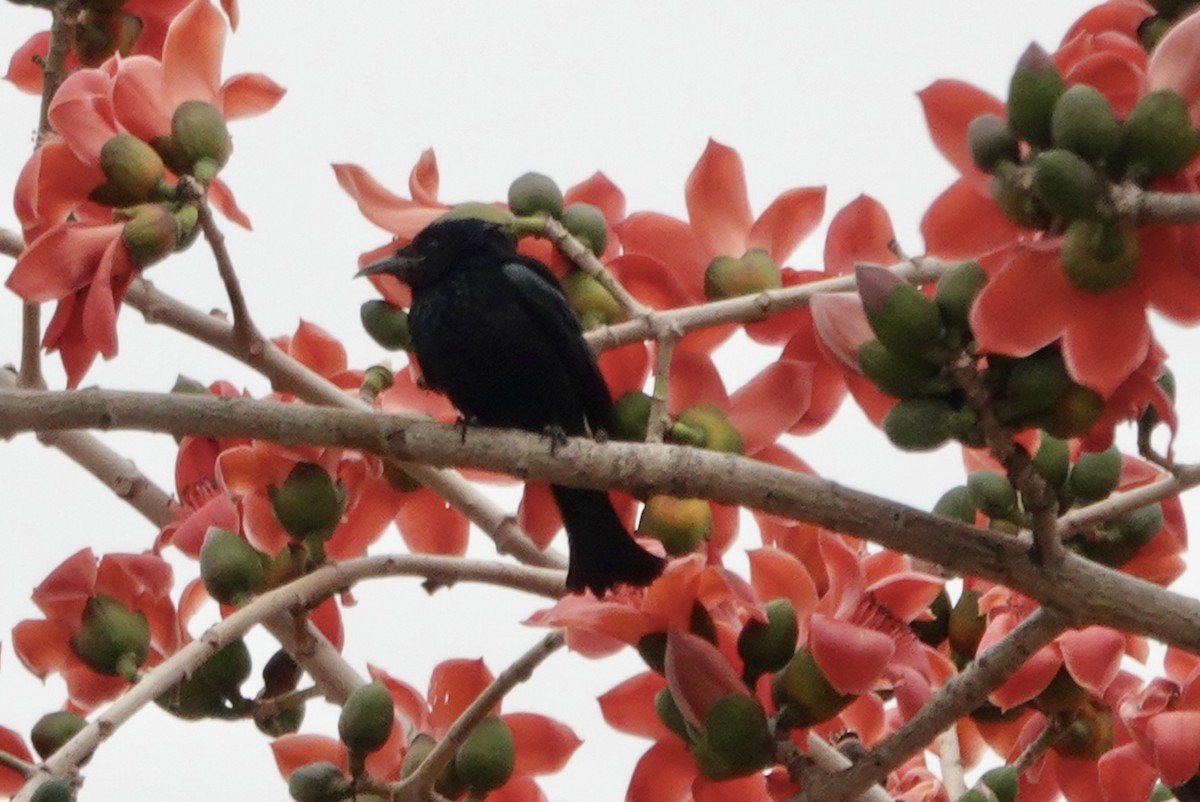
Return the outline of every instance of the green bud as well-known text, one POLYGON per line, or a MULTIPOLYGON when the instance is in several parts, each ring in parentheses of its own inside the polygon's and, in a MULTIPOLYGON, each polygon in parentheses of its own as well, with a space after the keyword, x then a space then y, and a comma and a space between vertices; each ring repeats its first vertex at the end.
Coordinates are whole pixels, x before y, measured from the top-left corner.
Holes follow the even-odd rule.
POLYGON ((645 440, 653 398, 643 392, 635 389, 626 391, 615 400, 613 408, 613 431, 609 433, 614 439, 638 442, 645 440))
POLYGON ((205 718, 229 719, 242 717, 247 703, 239 690, 252 671, 252 659, 244 640, 237 639, 217 650, 190 675, 161 695, 156 702, 174 716, 187 720, 197 720, 205 718))
POLYGON ((395 379, 393 371, 385 365, 372 365, 364 371, 363 377, 360 387, 362 393, 368 394, 373 397, 393 386, 395 379))
POLYGON ((561 282, 564 293, 571 308, 579 318, 582 326, 585 330, 601 325, 606 325, 624 320, 627 316, 624 309, 605 286, 593 276, 579 268, 575 267, 567 271, 561 282))
POLYGON ((643 537, 651 537, 661 541, 668 555, 677 556, 693 552, 711 536, 713 525, 712 510, 708 500, 701 498, 680 498, 663 494, 649 497, 644 504, 636 532, 643 537))
POLYGON ((47 759, 86 726, 87 722, 85 718, 76 712, 63 710, 46 714, 36 722, 31 731, 31 742, 36 752, 43 760, 47 759))
POLYGON ((199 556, 201 578, 209 595, 221 603, 239 605, 245 602, 262 587, 265 572, 264 557, 244 539, 235 533, 219 528, 211 528, 206 535, 199 556))
POLYGON ((635 648, 648 667, 659 674, 663 674, 665 669, 666 631, 658 631, 645 634, 638 641, 635 648))
POLYGON ((737 648, 744 665, 743 676, 751 687, 760 674, 781 669, 787 664, 795 650, 799 632, 797 616, 790 599, 781 597, 765 603, 766 621, 751 618, 744 624, 737 641, 737 648))
POLYGON ((883 429, 889 440, 900 449, 912 451, 930 450, 940 446, 950 439, 957 411, 945 398, 909 398, 901 400, 888 410, 883 420, 883 429))
POLYGON ((661 722, 673 733, 685 741, 690 741, 693 735, 688 726, 671 693, 669 688, 663 687, 656 693, 653 704, 656 714, 661 722))
POLYGON ((147 620, 144 612, 130 610, 118 600, 110 596, 99 594, 90 597, 84 607, 80 630, 70 638, 71 649, 84 664, 102 675, 119 676, 131 682, 136 676, 137 670, 145 661, 149 653, 150 634, 147 620))
POLYGON ((1076 498, 1084 504, 1104 499, 1115 490, 1119 482, 1122 464, 1120 452, 1114 445, 1104 451, 1098 452, 1085 452, 1079 455, 1069 474, 1069 485, 1076 498))
POLYGON ((351 751, 366 754, 376 751, 384 745, 390 736, 394 719, 394 703, 385 685, 379 682, 371 682, 355 689, 348 698, 339 716, 338 725, 339 738, 351 751))
POLYGON ((994 793, 994 802, 1015 802, 1019 787, 1019 778, 1016 768, 1012 766, 1002 766, 985 772, 978 781, 994 793))
POLYGON ((856 271, 857 284, 869 324, 881 343, 896 354, 918 357, 940 344, 944 333, 941 318, 936 304, 915 287, 883 268, 859 267, 856 271))
POLYGON ((728 694, 717 699, 704 714, 704 731, 702 739, 691 749, 702 774, 711 779, 726 779, 748 775, 773 763, 773 743, 765 714, 759 702, 749 695, 728 694))
POLYGON ((930 611, 934 617, 929 620, 914 620, 909 623, 909 627, 922 642, 935 648, 947 639, 949 631, 949 619, 951 611, 951 605, 949 595, 944 586, 934 598, 930 605, 930 611))
POLYGON ((360 308, 360 318, 363 328, 378 345, 390 351, 407 350, 411 349, 411 336, 408 323, 408 314, 404 309, 394 306, 382 299, 374 299, 364 302, 360 308))
POLYGON ((676 422, 703 433, 703 442, 700 446, 708 449, 739 454, 744 453, 744 444, 740 434, 729 423, 723 411, 716 405, 701 403, 686 408, 677 414, 676 422))
POLYGON ((950 489, 943 494, 935 504, 932 510, 933 514, 970 525, 975 525, 976 508, 971 498, 968 488, 964 486, 958 486, 950 489))
POLYGON ((306 710, 305 702, 299 702, 282 709, 273 715, 267 716, 256 715, 254 721, 258 730, 271 738, 277 738, 286 734, 298 732, 303 722, 306 710))
POLYGON ((73 802, 74 796, 70 782, 62 777, 51 777, 38 786, 30 797, 31 802, 73 802))
POLYGON ((311 538, 328 539, 339 524, 344 509, 345 493, 340 481, 336 486, 324 469, 315 463, 299 462, 291 471, 281 486, 268 486, 268 496, 274 513, 281 526, 294 538, 301 540, 311 538))
POLYGON ((595 206, 580 201, 569 205, 562 211, 561 222, 572 235, 598 256, 604 252, 607 242, 607 223, 601 210, 595 206))
POLYGON ((1032 459, 1032 464, 1034 468, 1046 481, 1050 487, 1055 488, 1061 487, 1067 479, 1070 468, 1070 460, 1069 445, 1066 440, 1057 438, 1047 433, 1043 432, 1040 439, 1038 448, 1032 459))
POLYGON ((454 759, 455 770, 458 776, 473 793, 481 795, 505 784, 511 776, 515 765, 515 745, 511 731, 501 718, 493 716, 482 721, 470 734, 458 750, 454 759))
POLYGON ((995 519, 1007 519, 1017 511, 1017 494, 1007 478, 993 471, 984 469, 973 471, 967 477, 967 488, 971 499, 976 508, 986 516, 995 519))
POLYGON ((196 100, 190 100, 182 103, 177 107, 172 117, 171 132, 172 153, 181 160, 179 165, 186 166, 183 172, 193 173, 199 162, 206 161, 210 163, 203 168, 209 175, 195 175, 202 181, 207 182, 227 162, 232 150, 232 144, 224 118, 219 110, 207 102, 196 100))
POLYGON ((718 256, 709 263, 704 274, 704 290, 707 300, 718 300, 742 296, 782 287, 782 273, 766 250, 754 249, 745 253, 742 257, 718 256))
POLYGON ((937 281, 934 298, 944 324, 947 328, 956 327, 967 330, 970 311, 975 299, 987 280, 987 276, 978 262, 971 261, 956 265, 945 272, 937 281))
POLYGON ((1080 436, 1086 433, 1098 418, 1104 406, 1104 399, 1092 389, 1082 385, 1072 383, 1057 401, 1053 415, 1050 420, 1045 423, 1044 428, 1056 437, 1067 438, 1080 436))
POLYGON ((799 648, 783 668, 772 679, 772 693, 774 701, 779 708, 781 721, 792 727, 806 727, 825 721, 838 713, 854 700, 855 695, 838 693, 807 649, 799 648))
POLYGON ((144 269, 160 261, 176 251, 180 233, 178 222, 174 214, 159 204, 145 204, 137 207, 133 215, 125 225, 122 231, 122 240, 132 260, 137 267, 144 269))
POLYGON ((1031 187, 1026 179, 1027 171, 1014 169, 1002 169, 992 178, 991 195, 1001 212, 1011 221, 1021 227, 1031 229, 1046 229, 1053 223, 1053 216, 1033 194, 1031 187))
POLYGON ((1122 125, 1120 145, 1115 159, 1124 165, 1124 178, 1141 183, 1153 177, 1174 174, 1191 161, 1200 149, 1200 132, 1192 127, 1187 105, 1177 93, 1169 89, 1161 89, 1143 95, 1122 125))
POLYGON ((983 171, 993 173, 1002 161, 1014 164, 1020 161, 1019 143, 1010 130, 1004 119, 995 114, 987 113, 975 117, 969 124, 967 130, 967 142, 973 161, 983 171))
POLYGON ((179 233, 177 238, 176 251, 182 251, 191 245, 199 235, 201 228, 198 224, 199 211, 195 205, 189 203, 178 207, 173 213, 177 224, 179 233))
POLYGON ((1067 149, 1058 148, 1041 152, 1034 158, 1031 169, 1032 189, 1038 199, 1051 211, 1068 220, 1095 217, 1105 185, 1097 171, 1084 159, 1067 149))
POLYGON ((1156 14, 1145 18, 1139 24, 1136 30, 1139 42, 1147 52, 1151 51, 1172 26, 1172 22, 1164 17, 1156 14))
POLYGON ((1119 568, 1133 558, 1140 549, 1162 529, 1164 520, 1161 506, 1156 503, 1136 509, 1116 519, 1101 524, 1094 533, 1081 533, 1070 538, 1066 544, 1086 558, 1110 567, 1119 568))
POLYGON ((1012 364, 1005 377, 1001 395, 995 402, 995 412, 1003 423, 1014 423, 1030 417, 1050 413, 1059 398, 1071 383, 1061 356, 1057 348, 1045 348, 1026 357, 1019 359, 1012 364))
POLYGON ((979 592, 972 590, 964 590, 949 614, 948 640, 954 654, 966 659, 973 658, 986 628, 987 619, 979 610, 979 592))
POLYGON ((302 766, 293 771, 288 782, 288 790, 291 797, 298 802, 339 802, 353 794, 353 788, 337 766, 327 761, 321 761, 302 766))
POLYGON ((1051 119, 1051 131, 1054 147, 1070 150, 1089 162, 1098 163, 1108 158, 1118 147, 1121 136, 1121 126, 1111 105, 1103 94, 1089 84, 1076 84, 1066 89, 1055 103, 1051 119))
POLYGON ((151 146, 134 136, 126 133, 120 133, 108 140, 101 148, 98 160, 107 180, 89 195, 91 200, 111 206, 128 206, 146 201, 163 180, 165 167, 162 158, 151 146))
POLYGON ((536 172, 528 172, 514 180, 508 189, 508 206, 515 215, 524 216, 543 214, 555 217, 563 211, 563 195, 561 190, 553 180, 547 176, 536 172))
POLYGON ((1061 254, 1062 267, 1065 275, 1074 286, 1090 292, 1101 293, 1124 286, 1135 278, 1139 262, 1139 247, 1136 225, 1128 221, 1111 224, 1093 220, 1077 219, 1070 224, 1064 236, 1061 254))
POLYGON ((304 672, 294 658, 285 649, 278 649, 268 660, 261 672, 263 683, 262 696, 268 698, 274 697, 296 689, 304 672))
POLYGON ((899 398, 909 398, 928 393, 932 390, 940 374, 940 367, 925 359, 891 351, 878 340, 867 340, 860 345, 858 351, 859 369, 869 379, 884 393, 899 398))
POLYGON ((1066 88, 1065 81, 1046 52, 1036 44, 1031 44, 1020 59, 1010 82, 1007 109, 1008 125, 1015 135, 1033 145, 1043 147, 1051 144, 1051 119, 1054 106, 1066 88))

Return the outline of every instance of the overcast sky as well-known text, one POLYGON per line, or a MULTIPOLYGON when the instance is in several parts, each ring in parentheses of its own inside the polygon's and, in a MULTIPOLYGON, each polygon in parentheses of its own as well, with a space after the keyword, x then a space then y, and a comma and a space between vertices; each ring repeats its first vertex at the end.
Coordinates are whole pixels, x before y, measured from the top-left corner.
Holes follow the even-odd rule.
MULTIPOLYGON (((383 356, 358 328, 358 305, 372 294, 366 283, 350 281, 358 253, 386 242, 387 235, 365 222, 334 181, 330 162, 355 161, 400 193, 421 150, 437 148, 444 200, 501 200, 511 179, 530 169, 551 174, 565 187, 601 169, 626 192, 629 209, 683 214, 683 182, 710 136, 741 151, 756 212, 785 188, 828 185, 827 217, 862 192, 887 205, 904 249, 921 253, 917 224, 925 207, 953 177, 928 140, 915 92, 940 77, 962 78, 1003 96, 1013 64, 1031 40, 1053 49, 1068 26, 1091 2, 866 0, 855 3, 775 2, 352 2, 271 3, 243 1, 241 29, 227 43, 226 72, 263 71, 290 90, 275 112, 233 125, 236 153, 223 174, 254 223, 253 234, 228 228, 229 245, 259 327, 270 335, 290 333, 303 317, 343 338, 356 365, 367 366, 383 356)), ((64 698, 57 678, 43 686, 22 669, 7 643, 11 625, 35 614, 28 591, 61 560, 87 543, 99 552, 142 550, 155 534, 145 522, 72 464, 25 436, 0 445, 0 549, 0 723, 22 731, 64 698)), ((413 580, 390 580, 356 590, 361 604, 347 612, 348 657, 363 674, 368 660, 423 689, 433 663, 450 656, 483 657, 496 672, 541 636, 515 623, 545 603, 492 588, 457 588, 428 599, 413 580)), ((85 798, 139 800, 284 799, 287 793, 271 762, 267 740, 248 724, 182 723, 150 709, 103 747, 86 769, 85 798)), ((505 702, 505 710, 541 710, 563 719, 586 741, 566 771, 542 784, 552 800, 620 800, 634 761, 648 744, 604 729, 593 698, 641 668, 629 654, 599 663, 559 654, 505 702)), ((825 432, 791 446, 828 477, 926 507, 962 476, 953 450, 921 457, 897 455, 851 407, 825 432)), ((225 378, 263 394, 265 380, 125 311, 119 359, 94 367, 84 384, 165 391, 181 372, 205 382, 225 378)), ((38 103, 4 83, 0 88, 0 191, 8 192, 31 148, 38 103)), ((152 269, 158 286, 206 310, 226 303, 204 247, 152 269)), ((114 435, 104 437, 167 488, 171 487, 175 451, 168 437, 114 435)), ((4 60, 28 35, 47 26, 44 11, 0 3, 0 54, 4 60)), ((6 292, 0 298, 0 363, 18 358, 20 304, 6 292)), ((801 246, 790 266, 820 267, 824 230, 801 246)), ((1181 459, 1200 457, 1185 410, 1181 459)), ((313 709, 307 727, 333 734, 332 714, 313 709)), ((731 374, 731 388, 764 364, 747 357, 731 374)), ((377 553, 401 550, 394 532, 374 548, 377 553)), ((1180 397, 1195 399, 1193 383, 1183 376, 1180 397)), ((48 362, 51 384, 62 385, 54 356, 48 362)), ((6 202, 0 226, 17 227, 6 202)), ((264 638, 251 643, 260 655, 271 648, 264 638)), ((755 533, 744 530, 743 545, 758 545, 755 533)))

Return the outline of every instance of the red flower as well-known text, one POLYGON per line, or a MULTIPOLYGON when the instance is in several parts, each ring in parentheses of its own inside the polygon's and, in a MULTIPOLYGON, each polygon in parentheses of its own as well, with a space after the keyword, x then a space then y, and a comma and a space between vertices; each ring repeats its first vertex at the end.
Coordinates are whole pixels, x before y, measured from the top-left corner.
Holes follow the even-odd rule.
MULTIPOLYGON (((625 255, 613 260, 612 269, 643 302, 660 309, 701 303, 705 300, 704 277, 707 266, 717 256, 741 257, 751 249, 764 249, 778 266, 783 264, 802 239, 816 227, 824 211, 825 188, 796 188, 785 191, 756 219, 752 217, 742 162, 736 151, 711 139, 688 179, 685 190, 689 222, 648 211, 631 215, 618 227, 625 255)), ((733 325, 706 328, 682 338, 681 348, 709 352, 733 332, 733 325)), ((764 329, 763 336, 779 336, 776 327, 764 329)))
POLYGON ((1137 693, 1129 695, 1119 706, 1119 714, 1128 727, 1143 760, 1156 768, 1165 784, 1174 787, 1192 778, 1200 769, 1200 662, 1195 656, 1181 652, 1174 647, 1168 647, 1163 663, 1167 676, 1153 680, 1137 693))
POLYGON ((23 620, 14 627, 12 637, 14 648, 21 662, 35 675, 42 678, 52 673, 61 673, 67 685, 70 705, 75 709, 86 712, 119 695, 129 684, 119 677, 102 675, 84 665, 69 644, 70 637, 78 632, 85 604, 93 596, 101 594, 114 598, 128 609, 145 615, 150 629, 150 647, 146 665, 152 666, 177 649, 181 638, 174 605, 169 596, 173 575, 168 564, 159 557, 149 554, 108 554, 98 561, 90 549, 84 549, 71 556, 52 571, 34 591, 32 599, 46 618, 23 620))
MULTIPOLYGON (((21 760, 33 762, 33 758, 24 741, 18 733, 4 726, 0 726, 0 750, 21 760)), ((26 782, 25 777, 14 769, 0 764, 0 795, 7 797, 15 796, 17 792, 26 782)))

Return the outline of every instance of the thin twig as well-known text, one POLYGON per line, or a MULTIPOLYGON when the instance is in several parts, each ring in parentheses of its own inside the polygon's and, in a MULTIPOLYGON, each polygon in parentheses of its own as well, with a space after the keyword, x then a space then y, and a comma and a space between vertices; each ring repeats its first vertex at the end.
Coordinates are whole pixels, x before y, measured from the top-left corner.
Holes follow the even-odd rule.
POLYGON ((1037 760, 1065 734, 1061 719, 1056 716, 1051 716, 1046 718, 1044 726, 1032 742, 1030 742, 1012 764, 1019 776, 1029 770, 1037 760))
POLYGON ((17 773, 27 780, 34 776, 38 773, 38 766, 15 755, 6 751, 0 750, 0 766, 8 769, 17 773))
POLYGON ((1200 484, 1200 464, 1174 466, 1174 473, 1133 489, 1117 492, 1100 501, 1069 512, 1058 520, 1057 533, 1060 538, 1065 538, 1075 533, 1088 530, 1106 521, 1114 519, 1134 510, 1175 496, 1200 484))
POLYGON ((546 635, 535 645, 499 674, 459 716, 411 775, 394 786, 392 800, 419 800, 427 798, 427 794, 467 737, 490 713, 515 686, 529 679, 534 669, 565 644, 565 630, 554 630, 546 635))
POLYGON ((671 362, 675 347, 680 338, 679 333, 666 326, 656 340, 656 359, 653 389, 645 439, 649 443, 662 442, 669 420, 667 409, 669 388, 668 381, 671 362))
POLYGON ((937 750, 941 772, 941 779, 950 799, 958 800, 968 789, 965 782, 965 767, 962 759, 958 737, 957 726, 953 724, 939 735, 937 739, 937 750))
POLYGON ((1109 196, 1118 214, 1123 217, 1134 220, 1139 223, 1191 223, 1200 222, 1200 193, 1175 193, 1143 190, 1132 182, 1111 187, 1109 196))
POLYGON ((799 802, 829 802, 853 798, 873 783, 881 782, 891 770, 985 701, 989 693, 997 687, 1033 654, 1059 634, 1068 623, 1065 616, 1046 607, 1034 612, 1007 635, 977 657, 974 662, 944 685, 935 697, 849 769, 815 783, 798 797, 799 802))
POLYGON ((572 235, 561 222, 548 216, 544 224, 544 234, 560 252, 601 284, 627 312, 631 316, 645 315, 649 310, 628 292, 589 248, 572 235))

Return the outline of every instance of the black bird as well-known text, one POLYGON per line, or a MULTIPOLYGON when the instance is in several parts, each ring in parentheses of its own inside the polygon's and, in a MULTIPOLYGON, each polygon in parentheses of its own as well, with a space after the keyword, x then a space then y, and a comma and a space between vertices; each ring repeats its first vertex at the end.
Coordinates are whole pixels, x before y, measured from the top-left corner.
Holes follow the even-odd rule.
MULTIPOLYGON (((581 326, 553 273, 539 261, 518 253, 503 227, 477 219, 449 219, 430 224, 393 255, 367 265, 358 274, 390 274, 409 286, 412 292, 409 325, 413 348, 426 385, 447 395, 465 418, 484 425, 579 436, 611 429, 612 399, 592 352, 583 338, 581 326)), ((577 592, 587 588, 599 596, 617 584, 646 585, 660 574, 664 561, 641 548, 623 527, 605 492, 554 485, 550 486, 566 529, 570 550, 567 589, 577 592)))

